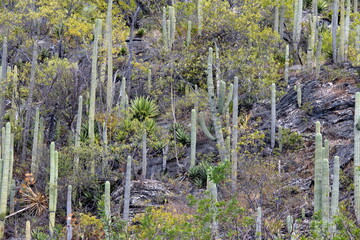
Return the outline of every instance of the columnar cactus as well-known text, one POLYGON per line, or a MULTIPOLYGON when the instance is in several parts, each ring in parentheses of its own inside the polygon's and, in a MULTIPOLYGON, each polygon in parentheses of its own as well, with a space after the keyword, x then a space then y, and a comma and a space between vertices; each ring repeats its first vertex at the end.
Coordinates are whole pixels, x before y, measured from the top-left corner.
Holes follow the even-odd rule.
POLYGON ((6 214, 8 197, 10 187, 8 186, 12 183, 8 181, 13 177, 10 176, 11 158, 11 126, 9 122, 6 124, 5 137, 4 136, 2 140, 4 142, 2 152, 3 165, 2 172, 0 172, 1 181, 0 208, 0 216, 2 216, 0 220, 0 239, 3 239, 4 233, 5 220, 4 218, 6 214))
POLYGON ((238 163, 237 165, 238 157, 237 153, 238 149, 238 86, 239 84, 238 77, 234 78, 233 100, 233 104, 232 123, 232 127, 231 131, 232 137, 231 141, 232 145, 231 150, 231 169, 232 189, 233 193, 235 193, 237 188, 237 175, 238 163))
POLYGON ((129 211, 130 199, 131 181, 131 173, 132 157, 130 156, 128 156, 127 161, 126 172, 125 179, 124 198, 123 218, 124 221, 129 221, 129 211))
POLYGON ((164 5, 162 15, 162 37, 165 51, 166 49, 167 51, 168 47, 169 37, 167 33, 166 12, 166 8, 164 5))
MULTIPOLYGON (((101 28, 102 22, 100 19, 96 19, 95 22, 94 42, 93 43, 92 61, 91 80, 90 101, 89 111, 88 132, 89 137, 90 145, 94 144, 95 138, 94 128, 95 116, 95 102, 96 98, 97 78, 97 65, 98 57, 99 39, 101 31, 101 28)), ((95 159, 93 159, 91 163, 91 170, 90 170, 92 174, 95 174, 95 159)))
POLYGON ((339 192, 340 166, 339 157, 337 156, 336 155, 334 159, 333 176, 333 181, 331 197, 331 211, 330 215, 331 217, 331 221, 333 220, 334 216, 338 215, 339 194, 339 192))
POLYGON ((311 72, 313 68, 313 59, 315 47, 316 32, 317 22, 317 16, 313 15, 310 18, 310 36, 308 40, 307 59, 307 67, 309 72, 311 72))
POLYGON ((105 239, 109 240, 110 238, 110 231, 109 227, 111 220, 110 202, 110 182, 108 181, 106 181, 105 186, 104 203, 104 211, 106 220, 105 229, 105 239))
POLYGON ((301 29, 302 15, 303 1, 301 0, 295 0, 294 11, 294 21, 293 34, 294 48, 296 52, 297 50, 299 42, 300 44, 301 29))
MULTIPOLYGON (((325 157, 323 160, 322 165, 322 207, 321 211, 322 213, 322 220, 324 225, 328 224, 329 222, 329 212, 330 208, 329 197, 330 192, 329 177, 329 162, 327 158, 325 157)), ((326 150, 324 154, 326 156, 326 150)))
POLYGON ((298 81, 296 85, 297 97, 297 103, 299 108, 301 107, 302 101, 302 94, 301 85, 298 81))
POLYGON ((49 231, 51 236, 53 236, 53 234, 55 223, 56 204, 57 194, 57 159, 58 161, 56 154, 57 156, 55 149, 55 144, 53 141, 50 145, 50 168, 49 197, 49 231))
POLYGON ((360 123, 360 92, 357 92, 355 96, 355 104, 354 125, 354 204, 355 214, 357 221, 358 224, 360 224, 360 123))
POLYGON ((66 204, 67 212, 67 220, 66 218, 67 226, 67 240, 72 240, 72 227, 71 223, 72 215, 72 196, 72 185, 68 185, 67 198, 67 206, 66 204))
POLYGON ((152 70, 150 69, 148 69, 148 77, 147 88, 149 94, 152 88, 152 70))
POLYGON ((103 122, 103 145, 104 155, 102 161, 102 174, 104 177, 107 172, 108 162, 107 154, 108 156, 108 142, 107 131, 107 127, 106 122, 103 122))
POLYGON ((337 62, 339 63, 343 63, 345 60, 345 29, 346 25, 345 14, 345 5, 344 1, 346 0, 340 0, 340 28, 339 45, 338 58, 337 62))
POLYGON ((258 207, 257 210, 256 227, 256 232, 255 237, 257 240, 261 240, 262 239, 261 234, 262 236, 262 211, 261 207, 258 207))
POLYGON ((127 99, 126 95, 127 97, 126 90, 126 79, 124 78, 122 78, 120 91, 119 92, 120 104, 119 102, 120 108, 120 110, 125 109, 127 104, 127 100, 126 97, 127 99))
POLYGON ((15 200, 16 188, 16 184, 14 179, 12 179, 11 182, 10 195, 9 212, 11 214, 15 212, 14 209, 15 211, 15 200))
POLYGON ((360 25, 357 25, 356 28, 355 46, 356 52, 356 56, 357 56, 356 60, 356 64, 359 65, 360 63, 360 25))
POLYGON ((316 121, 315 126, 316 132, 314 133, 318 134, 316 133, 321 133, 321 125, 319 121, 316 121))
POLYGON ((275 137, 276 119, 276 87, 274 82, 271 87, 271 149, 274 149, 275 145, 275 137))
POLYGON ((289 74, 289 46, 287 43, 286 47, 285 58, 285 63, 284 78, 286 88, 288 86, 289 74))
POLYGON ((75 145, 74 164, 74 172, 76 175, 79 169, 79 159, 78 150, 80 146, 80 136, 81 128, 82 116, 83 100, 82 96, 79 96, 78 108, 77 121, 76 126, 75 141, 75 145))
POLYGON ((282 140, 283 136, 282 137, 283 133, 283 129, 282 126, 279 126, 278 131, 278 138, 279 148, 279 152, 281 153, 283 149, 283 138, 282 140))
POLYGON ((190 164, 190 168, 194 167, 196 162, 196 139, 197 125, 197 121, 196 110, 194 109, 192 109, 191 114, 191 151, 190 164))
POLYGON ((337 36, 338 18, 339 4, 339 0, 334 0, 333 5, 332 23, 332 31, 331 29, 332 35, 332 44, 333 58, 333 62, 336 63, 337 63, 338 59, 337 50, 337 36))
POLYGON ((7 75, 7 52, 8 48, 7 37, 4 37, 3 42, 2 56, 1 67, 1 71, 0 80, 1 84, 0 93, 0 125, 2 128, 3 124, 3 119, 5 107, 5 93, 6 89, 5 88, 6 84, 5 83, 7 75))
POLYGON ((354 0, 354 13, 357 14, 358 12, 358 0, 354 0))
POLYGON ((34 127, 34 132, 32 152, 31 163, 31 174, 32 172, 35 177, 37 174, 39 169, 37 157, 38 157, 38 143, 39 125, 39 108, 36 108, 35 120, 34 127))
POLYGON ((188 21, 187 28, 187 33, 186 42, 186 46, 189 46, 191 42, 191 38, 192 22, 190 21, 188 21))
POLYGON ((169 19, 170 23, 169 21, 170 31, 170 48, 172 47, 175 41, 176 24, 175 10, 174 7, 170 6, 168 7, 169 11, 169 19))
POLYGON ((215 239, 219 239, 219 233, 217 217, 217 208, 216 204, 218 200, 218 196, 217 187, 216 183, 211 180, 209 176, 209 171, 208 169, 207 185, 207 189, 210 193, 211 201, 211 207, 213 212, 212 221, 212 234, 214 238, 215 239))
POLYGON ((25 240, 31 240, 31 225, 30 221, 26 221, 25 237, 25 240))
POLYGON ((290 215, 288 215, 286 220, 287 230, 290 235, 293 231, 293 217, 290 215))
POLYGON ((344 61, 346 61, 348 56, 349 40, 350 23, 351 5, 350 0, 346 0, 345 13, 345 27, 344 36, 345 40, 344 41, 344 61))
POLYGON ((322 159, 323 161, 322 154, 322 137, 321 133, 316 133, 315 138, 315 169, 314 190, 314 212, 318 212, 321 211, 322 207, 322 159))
POLYGON ((142 170, 141 179, 144 180, 146 179, 147 175, 147 134, 145 129, 142 136, 142 170))
POLYGON ((276 6, 274 8, 274 23, 273 30, 277 33, 279 33, 279 8, 280 7, 276 6))
POLYGON ((108 4, 106 20, 106 28, 105 26, 106 34, 106 39, 105 39, 107 47, 107 80, 106 95, 107 113, 110 113, 112 107, 113 101, 113 62, 112 51, 113 47, 112 40, 112 4, 113 0, 108 0, 108 4))
POLYGON ((202 35, 203 25, 203 8, 202 10, 203 4, 203 0, 198 0, 197 8, 198 24, 198 35, 200 36, 202 35))

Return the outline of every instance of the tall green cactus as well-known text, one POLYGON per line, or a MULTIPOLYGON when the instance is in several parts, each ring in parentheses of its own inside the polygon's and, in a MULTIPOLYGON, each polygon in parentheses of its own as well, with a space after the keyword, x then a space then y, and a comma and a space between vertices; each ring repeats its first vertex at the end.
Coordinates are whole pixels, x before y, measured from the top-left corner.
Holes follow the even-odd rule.
POLYGON ((196 139, 197 125, 197 121, 196 110, 194 109, 192 109, 191 114, 191 151, 190 164, 190 168, 194 167, 196 162, 196 139))
POLYGON ((208 168, 207 173, 208 177, 207 178, 207 190, 209 191, 211 200, 211 206, 213 214, 212 219, 212 234, 214 239, 219 239, 219 228, 217 219, 218 211, 216 204, 218 200, 218 197, 217 186, 215 182, 211 180, 209 176, 210 175, 209 171, 210 171, 208 168))
POLYGON ((302 91, 300 82, 297 82, 296 86, 297 98, 297 103, 299 108, 301 107, 302 101, 302 91))
POLYGON ((80 146, 80 136, 81 128, 82 116, 83 100, 82 96, 79 96, 78 109, 77 119, 76 126, 75 141, 75 145, 74 164, 74 173, 75 175, 78 173, 79 167, 79 157, 78 150, 80 146))
POLYGON ((237 189, 237 177, 238 163, 237 165, 238 159, 238 153, 237 155, 238 149, 238 86, 239 84, 238 77, 234 78, 233 100, 232 124, 231 134, 232 136, 231 143, 232 141, 231 154, 231 168, 232 192, 235 193, 237 189))
MULTIPOLYGON (((95 116, 95 103, 96 99, 97 77, 97 65, 98 57, 99 39, 101 31, 101 28, 102 22, 100 19, 96 19, 95 22, 94 42, 93 44, 92 61, 91 80, 90 101, 89 111, 88 132, 90 145, 94 144, 95 138, 94 128, 95 116)), ((95 159, 92 159, 91 164, 91 168, 90 170, 91 174, 95 174, 95 159)))
POLYGON ((316 79, 319 79, 320 73, 321 60, 322 48, 322 38, 323 38, 321 34, 319 37, 317 48, 316 54, 316 58, 315 61, 316 59, 315 73, 316 79))
POLYGON ((72 196, 72 185, 68 185, 66 209, 67 213, 66 224, 67 222, 67 240, 72 240, 72 226, 71 222, 72 218, 72 196))
POLYGON ((357 14, 358 12, 358 0, 354 0, 354 13, 357 14))
POLYGON ((275 137, 276 119, 276 88, 275 83, 272 83, 271 88, 271 149, 274 149, 275 145, 275 137))
POLYGON ((113 0, 108 0, 108 4, 106 20, 106 28, 105 26, 106 35, 105 33, 106 38, 105 38, 107 49, 107 78, 106 95, 107 113, 109 114, 111 110, 113 102, 113 62, 112 51, 113 47, 112 40, 112 5, 113 0))
POLYGON ((198 35, 200 36, 202 35, 203 25, 203 0, 198 0, 197 9, 198 25, 198 35))
POLYGON ((36 108, 35 120, 34 127, 34 133, 32 150, 31 165, 31 174, 32 172, 34 176, 38 176, 37 175, 39 169, 38 162, 38 143, 39 125, 39 108, 36 108))
POLYGON ((110 202, 110 182, 108 181, 106 181, 105 186, 104 203, 104 211, 106 220, 105 229, 105 239, 109 240, 110 238, 110 230, 109 228, 111 220, 110 202))
POLYGON ((354 204, 355 214, 357 221, 358 224, 360 224, 360 123, 360 92, 357 92, 355 96, 355 104, 354 125, 354 204))
POLYGON ((339 0, 334 0, 333 2, 333 6, 332 23, 332 31, 331 29, 332 35, 332 42, 333 62, 336 63, 337 63, 338 59, 337 50, 337 36, 338 18, 339 4, 339 0))
POLYGON ((56 203, 57 195, 57 158, 55 148, 55 144, 53 141, 50 145, 50 172, 49 193, 49 228, 50 236, 53 236, 53 233, 55 225, 56 203))
POLYGON ((340 0, 340 30, 339 43, 338 58, 337 62, 339 63, 343 63, 345 60, 345 24, 346 26, 345 19, 345 0, 340 0))
POLYGON ((315 138, 315 169, 314 190, 314 212, 318 212, 321 211, 322 207, 322 137, 321 133, 316 133, 315 138))
POLYGON ((274 24, 273 28, 274 32, 279 33, 279 6, 275 6, 274 9, 274 24))
POLYGON ((8 44, 7 37, 4 37, 3 40, 3 44, 1 65, 0 84, 1 82, 0 91, 0 127, 4 126, 3 125, 3 119, 5 108, 5 101, 6 85, 7 69, 7 58, 8 44))
MULTIPOLYGON (((331 209, 330 216, 331 221, 333 221, 334 217, 338 215, 339 195, 340 175, 340 166, 339 157, 337 156, 336 155, 334 159, 333 176, 333 181, 331 197, 331 209)), ((335 230, 335 228, 332 229, 335 230)))
MULTIPOLYGON (((329 163, 328 158, 325 157, 322 162, 322 198, 321 196, 322 202, 321 210, 322 214, 322 220, 324 225, 328 224, 329 222, 329 212, 330 208, 329 197, 330 193, 329 174, 329 163)), ((326 157, 326 150, 324 154, 326 157)))
POLYGON ((162 37, 165 51, 166 50, 168 49, 169 35, 168 37, 167 27, 166 12, 166 8, 164 5, 162 15, 162 37))
POLYGON ((261 207, 258 207, 257 209, 256 226, 255 237, 257 240, 261 240, 262 238, 262 211, 261 207))
POLYGON ((344 42, 344 61, 347 61, 348 56, 349 42, 350 23, 351 5, 350 0, 346 0, 345 13, 345 21, 344 42))
POLYGON ((142 170, 141 179, 144 180, 146 179, 147 175, 147 134, 145 128, 142 137, 142 170))
POLYGON ((128 156, 127 160, 126 173, 125 178, 124 197, 124 201, 123 216, 123 220, 125 221, 129 221, 129 210, 130 200, 131 182, 131 173, 132 157, 130 156, 128 156))
POLYGON ((25 240, 31 240, 31 225, 30 221, 26 221, 25 237, 25 240))
POLYGON ((5 217, 7 210, 7 205, 9 190, 9 185, 12 183, 8 181, 13 177, 10 176, 11 156, 11 126, 9 122, 6 124, 5 137, 1 140, 4 142, 2 152, 3 165, 2 172, 0 172, 1 181, 0 208, 0 217, 1 215, 0 224, 0 239, 3 239, 4 233, 5 221, 5 217))
POLYGON ((293 217, 290 215, 288 215, 286 220, 287 230, 290 235, 293 231, 293 217))
POLYGON ((297 52, 297 49, 300 42, 301 30, 302 15, 303 1, 301 0, 295 0, 294 11, 294 15, 293 34, 293 42, 295 51, 297 52))
POLYGON ((285 63, 284 78, 286 88, 288 86, 289 74, 289 46, 287 43, 286 47, 285 58, 285 63))

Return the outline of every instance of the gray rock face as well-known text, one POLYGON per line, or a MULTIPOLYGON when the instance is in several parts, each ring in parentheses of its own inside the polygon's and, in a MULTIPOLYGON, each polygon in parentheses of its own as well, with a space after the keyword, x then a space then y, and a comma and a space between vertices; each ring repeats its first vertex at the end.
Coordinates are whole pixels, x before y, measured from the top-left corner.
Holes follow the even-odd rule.
MULTIPOLYGON (((130 208, 130 217, 132 217, 138 213, 144 212, 146 207, 158 207, 164 204, 167 198, 170 197, 171 193, 165 186, 162 182, 155 180, 146 180, 142 181, 131 181, 130 208)), ((124 189, 125 188, 121 187, 112 193, 112 201, 116 204, 113 208, 114 214, 122 213, 123 207, 123 203, 124 189)))
MULTIPOLYGON (((289 87, 286 94, 281 97, 277 102, 277 128, 280 126, 289 129, 293 132, 299 132, 306 142, 314 143, 315 122, 320 120, 321 126, 321 131, 324 138, 330 140, 330 150, 331 154, 330 165, 333 165, 333 157, 337 155, 340 157, 340 162, 343 167, 353 159, 353 118, 354 111, 355 93, 360 90, 356 85, 360 82, 356 75, 351 73, 356 69, 348 68, 346 74, 351 76, 345 77, 341 76, 337 77, 330 82, 322 82, 318 80, 307 80, 308 76, 303 76, 302 83, 302 107, 298 109, 297 102, 297 94, 293 87, 296 81, 301 81, 297 78, 291 78, 289 87)), ((261 116, 260 130, 270 132, 270 101, 268 102, 255 105, 252 112, 253 120, 261 116)), ((311 149, 314 144, 310 144, 311 149)))

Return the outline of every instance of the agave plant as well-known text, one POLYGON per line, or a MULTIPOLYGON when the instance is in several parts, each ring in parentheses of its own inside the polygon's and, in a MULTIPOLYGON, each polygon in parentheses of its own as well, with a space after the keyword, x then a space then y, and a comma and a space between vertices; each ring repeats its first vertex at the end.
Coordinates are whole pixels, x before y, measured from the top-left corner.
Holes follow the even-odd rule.
POLYGON ((142 96, 141 97, 137 97, 133 100, 131 102, 130 111, 132 114, 132 118, 134 119, 138 119, 142 123, 145 119, 152 118, 156 117, 159 113, 158 107, 153 101, 146 97, 146 98, 142 96))
POLYGON ((193 167, 188 170, 188 175, 190 182, 191 182, 195 185, 200 188, 205 188, 207 183, 207 165, 203 163, 200 163, 202 164, 193 167))
POLYGON ((176 124, 174 125, 176 137, 177 141, 178 141, 184 145, 186 145, 190 144, 191 141, 190 136, 185 128, 180 124, 176 124))

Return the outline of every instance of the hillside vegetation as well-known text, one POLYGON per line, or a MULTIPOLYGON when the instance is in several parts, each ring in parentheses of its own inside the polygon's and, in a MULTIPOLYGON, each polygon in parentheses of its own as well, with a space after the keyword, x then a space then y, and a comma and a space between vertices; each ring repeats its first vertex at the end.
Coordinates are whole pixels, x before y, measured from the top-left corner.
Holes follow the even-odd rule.
POLYGON ((359 90, 360 30, 357 0, 133 0, 3 0, 0 4, 0 43, 2 47, 0 74, 0 123, 1 135, 0 158, 0 239, 87 239, 360 239, 360 95, 359 90))

